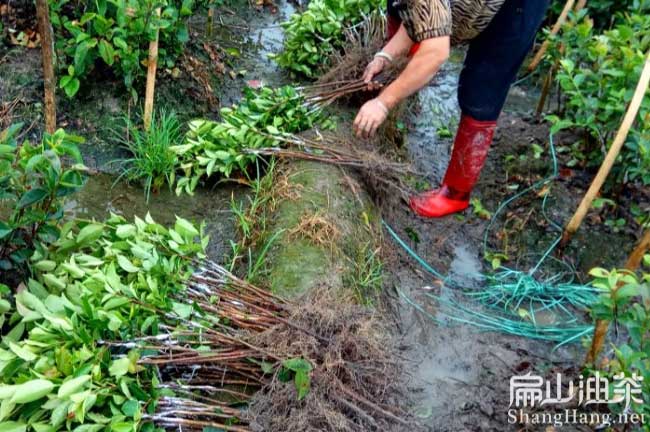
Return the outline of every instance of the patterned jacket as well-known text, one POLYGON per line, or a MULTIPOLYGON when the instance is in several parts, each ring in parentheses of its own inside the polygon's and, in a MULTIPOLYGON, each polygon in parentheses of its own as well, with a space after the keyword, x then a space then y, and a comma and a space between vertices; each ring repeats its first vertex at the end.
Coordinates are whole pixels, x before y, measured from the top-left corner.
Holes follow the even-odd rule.
POLYGON ((394 6, 398 10, 408 34, 416 42, 435 37, 451 36, 452 45, 468 41, 474 38, 485 29, 506 0, 388 0, 393 1, 394 6))

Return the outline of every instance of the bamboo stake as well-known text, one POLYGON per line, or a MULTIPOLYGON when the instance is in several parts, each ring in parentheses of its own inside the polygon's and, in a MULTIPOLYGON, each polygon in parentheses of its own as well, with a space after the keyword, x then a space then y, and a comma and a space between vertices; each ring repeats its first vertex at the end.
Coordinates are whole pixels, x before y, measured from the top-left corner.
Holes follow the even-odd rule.
POLYGON ((627 111, 614 140, 599 170, 590 187, 572 218, 565 229, 561 243, 561 248, 567 244, 571 237, 578 229, 605 181, 619 154, 627 138, 629 132, 637 116, 640 106, 647 91, 650 81, 650 52, 649 50, 643 70, 636 89, 627 111))
POLYGON ((546 103, 553 81, 556 72, 559 65, 559 58, 555 63, 549 70, 547 75, 544 81, 542 91, 538 103, 536 110, 536 119, 539 121, 544 110, 546 103))
POLYGON ((576 3, 575 11, 577 12, 581 10, 586 6, 587 0, 578 0, 577 5, 576 3))
POLYGON ((553 27, 550 32, 549 36, 543 43, 531 62, 528 67, 528 72, 533 72, 537 67, 542 60, 545 54, 548 49, 550 42, 549 43, 550 38, 558 34, 563 24, 564 24, 569 13, 572 9, 575 3, 575 0, 567 0, 565 6, 553 27))
MULTIPOLYGON (((593 365, 596 361, 602 349, 608 330, 610 322, 607 320, 597 320, 591 346, 586 358, 585 363, 588 365, 593 365)), ((638 269, 645 254, 650 248, 650 228, 645 233, 641 240, 635 248, 629 258, 625 266, 626 270, 633 272, 638 269)), ((613 294, 623 285, 619 283, 614 289, 613 294)))
MULTIPOLYGON (((154 40, 150 41, 148 59, 148 65, 146 87, 144 113, 144 126, 145 130, 149 130, 152 118, 155 87, 156 74, 158 55, 159 29, 156 28, 154 40)), ((157 8, 155 12, 156 16, 160 18, 161 9, 157 8)))
POLYGON ((208 12, 206 25, 207 29, 206 28, 206 33, 209 38, 211 38, 213 34, 213 30, 214 24, 213 25, 214 19, 214 10, 211 4, 208 7, 208 12))
POLYGON ((53 37, 51 24, 49 14, 49 9, 47 0, 36 0, 36 4, 38 25, 41 41, 42 59, 44 82, 44 106, 45 130, 49 133, 54 133, 56 129, 56 102, 55 98, 56 78, 54 73, 53 52, 53 37))
POLYGON ((629 270, 636 271, 640 266, 644 256, 650 248, 650 229, 648 229, 637 246, 628 259, 625 267, 629 270))

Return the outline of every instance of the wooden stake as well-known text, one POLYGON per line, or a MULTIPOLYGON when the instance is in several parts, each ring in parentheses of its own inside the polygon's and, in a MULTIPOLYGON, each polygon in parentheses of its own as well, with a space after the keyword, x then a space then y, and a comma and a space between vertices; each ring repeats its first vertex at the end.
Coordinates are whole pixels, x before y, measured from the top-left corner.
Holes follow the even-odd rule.
POLYGON ((574 12, 578 12, 586 7, 587 0, 578 0, 578 1, 574 10, 576 11, 574 12))
POLYGON ((575 213, 565 229, 561 243, 561 247, 565 247, 572 236, 578 229, 605 181, 619 154, 627 138, 629 132, 637 116, 640 106, 647 91, 650 81, 650 52, 649 50, 643 70, 636 89, 627 111, 614 140, 596 176, 575 213))
POLYGON ((208 6, 208 13, 206 27, 207 27, 206 32, 206 33, 208 37, 212 37, 213 33, 214 19, 214 11, 212 5, 208 6))
MULTIPOLYGON (((156 28, 154 40, 150 41, 148 57, 148 64, 144 111, 144 126, 145 130, 149 130, 152 118, 155 89, 156 74, 158 55, 159 29, 156 28)), ((161 13, 161 9, 157 7, 155 14, 159 17, 161 13)))
MULTIPOLYGON (((592 365, 596 362, 604 344, 610 323, 606 320, 597 320, 591 346, 586 358, 585 363, 588 365, 592 365)), ((650 248, 650 229, 645 232, 645 233, 641 240, 635 248, 628 260, 625 266, 626 269, 633 272, 639 268, 643 257, 650 248)), ((621 283, 614 288, 613 293, 621 287, 621 283)))
POLYGON ((41 40, 42 57, 42 61, 44 81, 44 106, 45 130, 49 133, 54 133, 56 129, 56 101, 55 97, 56 85, 56 78, 54 73, 53 34, 49 14, 48 0, 36 0, 38 27, 41 40))
POLYGON ((544 110, 544 107, 550 91, 556 71, 559 66, 559 59, 557 59, 553 66, 549 70, 547 75, 544 81, 542 91, 538 103, 536 110, 536 119, 539 121, 544 110))
POLYGON ((564 24, 569 13, 572 9, 575 3, 575 0, 567 0, 565 6, 553 27, 547 39, 543 43, 531 62, 528 67, 528 72, 534 71, 542 60, 550 44, 549 40, 559 32, 563 24, 564 24))
POLYGON ((650 248, 650 228, 645 233, 641 240, 628 259, 625 268, 632 271, 636 271, 640 266, 643 258, 650 248))

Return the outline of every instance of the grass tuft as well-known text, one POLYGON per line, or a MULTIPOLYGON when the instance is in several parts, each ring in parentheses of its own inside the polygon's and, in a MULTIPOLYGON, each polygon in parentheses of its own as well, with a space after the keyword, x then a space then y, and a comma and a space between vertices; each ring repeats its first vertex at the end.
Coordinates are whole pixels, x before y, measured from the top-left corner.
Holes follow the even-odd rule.
POLYGON ((181 124, 176 114, 172 111, 161 110, 153 114, 150 129, 146 131, 126 117, 123 133, 116 133, 118 142, 131 153, 132 157, 117 161, 122 165, 122 172, 117 181, 125 179, 129 182, 141 182, 145 190, 145 195, 148 203, 152 190, 155 194, 166 184, 170 187, 174 183, 177 160, 176 154, 170 150, 171 146, 179 144, 182 138, 181 124))

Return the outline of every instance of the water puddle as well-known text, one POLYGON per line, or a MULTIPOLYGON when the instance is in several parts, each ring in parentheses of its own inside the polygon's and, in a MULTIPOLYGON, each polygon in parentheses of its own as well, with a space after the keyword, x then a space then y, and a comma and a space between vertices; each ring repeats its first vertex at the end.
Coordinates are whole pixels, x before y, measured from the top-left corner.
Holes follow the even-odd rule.
POLYGON ((212 39, 230 55, 229 59, 232 70, 231 76, 225 77, 219 96, 223 106, 228 106, 237 102, 241 97, 241 89, 250 84, 278 87, 290 82, 286 74, 281 71, 269 55, 280 51, 283 43, 284 32, 280 24, 288 19, 296 10, 291 3, 284 1, 278 3, 275 12, 268 9, 254 10, 245 4, 240 7, 235 15, 223 13, 216 18, 212 39))
POLYGON ((241 200, 246 189, 234 185, 222 184, 213 189, 198 189, 194 196, 184 195, 176 196, 172 190, 164 189, 156 194, 152 194, 147 204, 142 188, 124 183, 114 185, 115 177, 108 174, 99 174, 90 177, 85 187, 68 200, 65 211, 71 217, 102 220, 112 213, 119 214, 130 220, 136 215, 142 219, 149 211, 154 220, 164 225, 172 225, 175 221, 176 215, 196 223, 206 222, 206 231, 211 236, 208 251, 209 258, 221 262, 229 250, 229 239, 236 238, 235 223, 230 207, 232 199, 241 200))

